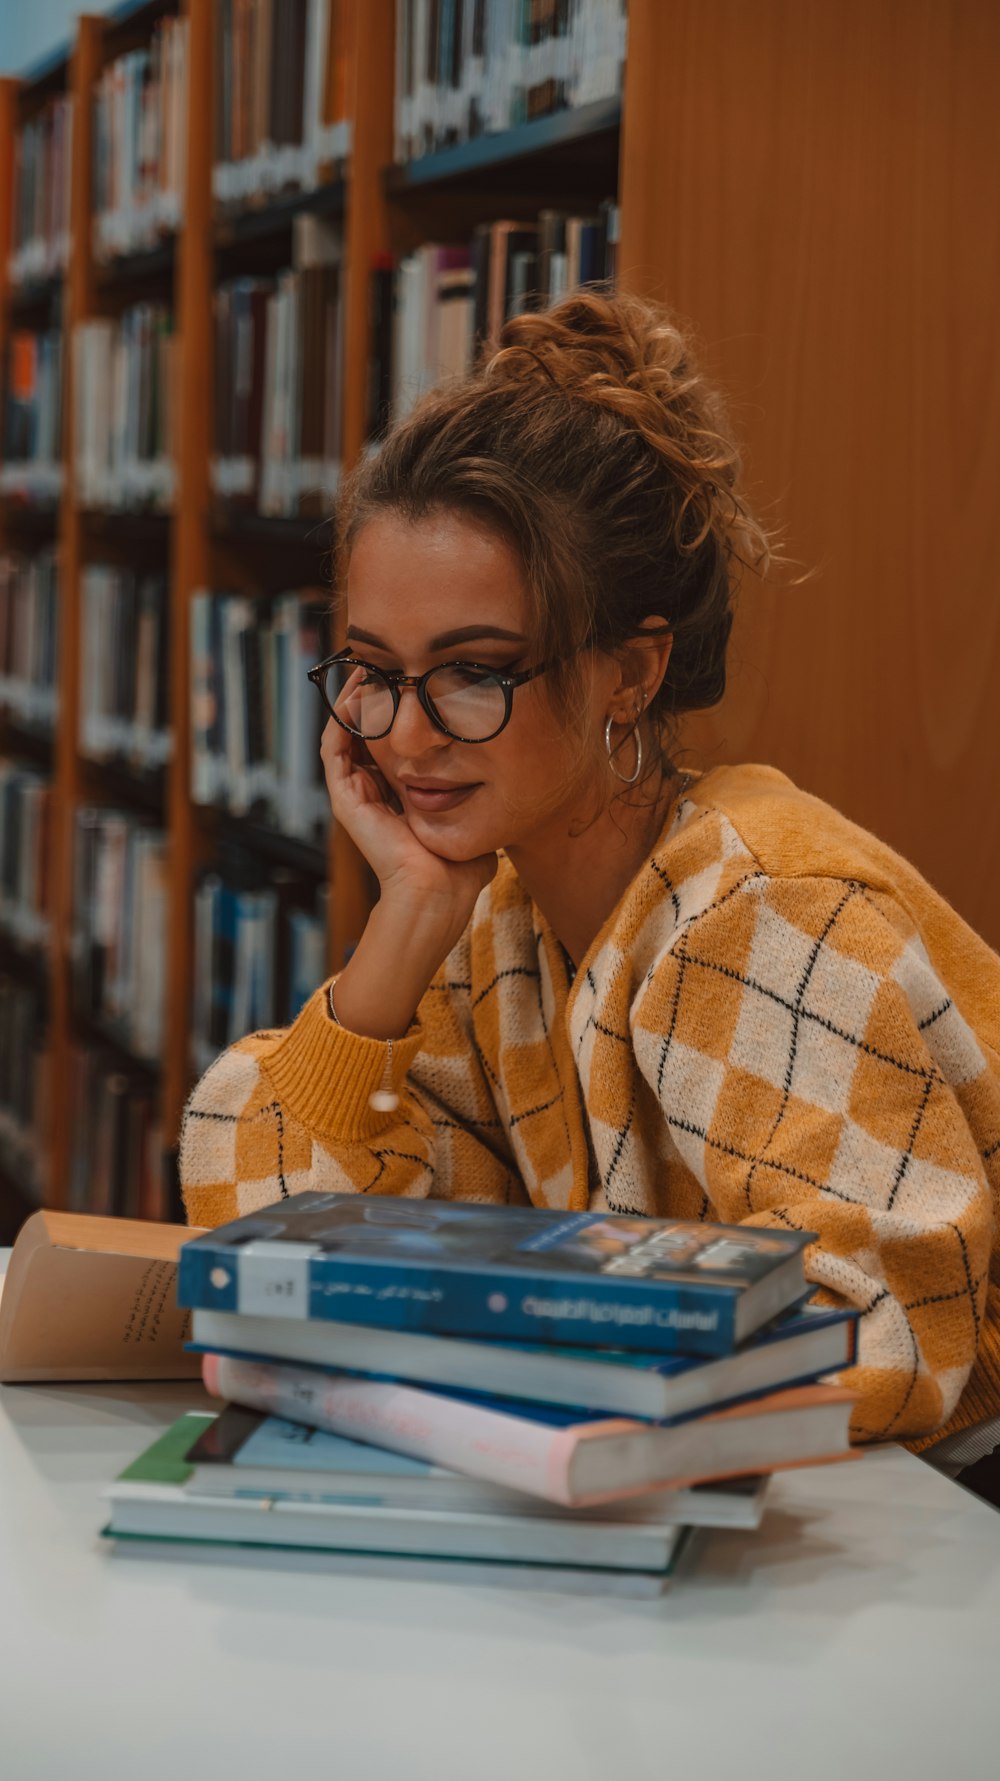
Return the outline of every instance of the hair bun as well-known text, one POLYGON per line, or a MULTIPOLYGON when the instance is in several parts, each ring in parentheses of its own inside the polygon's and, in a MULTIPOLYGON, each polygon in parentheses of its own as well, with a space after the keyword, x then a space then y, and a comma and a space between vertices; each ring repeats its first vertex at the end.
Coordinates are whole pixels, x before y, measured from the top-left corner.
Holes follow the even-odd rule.
POLYGON ((586 401, 640 433, 681 496, 677 520, 678 547, 697 550, 719 518, 719 499, 737 483, 740 463, 723 401, 696 364, 690 339, 664 307, 635 295, 581 288, 548 309, 516 315, 503 324, 497 349, 480 362, 483 380, 556 391, 568 398, 586 401))

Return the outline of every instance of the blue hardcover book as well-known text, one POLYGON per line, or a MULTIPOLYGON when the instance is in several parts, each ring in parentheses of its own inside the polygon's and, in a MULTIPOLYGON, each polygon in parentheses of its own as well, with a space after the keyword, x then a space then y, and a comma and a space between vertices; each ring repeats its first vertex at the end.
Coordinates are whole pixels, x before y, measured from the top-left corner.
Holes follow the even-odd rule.
POLYGON ((191 1240, 180 1251, 178 1297, 184 1307, 284 1318, 317 1319, 372 1327, 668 1353, 727 1354, 806 1293, 802 1253, 814 1234, 684 1222, 602 1213, 575 1213, 389 1197, 308 1193, 297 1195, 191 1240))

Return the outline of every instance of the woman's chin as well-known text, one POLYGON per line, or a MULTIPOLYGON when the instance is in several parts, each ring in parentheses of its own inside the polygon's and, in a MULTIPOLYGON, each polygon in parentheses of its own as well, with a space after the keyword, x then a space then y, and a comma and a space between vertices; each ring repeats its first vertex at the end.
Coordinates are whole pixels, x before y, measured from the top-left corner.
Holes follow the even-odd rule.
POLYGON ((408 824, 415 837, 428 852, 456 864, 464 863, 490 852, 495 852, 504 845, 503 839, 487 834, 483 824, 461 823, 458 811, 431 817, 418 813, 410 813, 407 818, 408 824))

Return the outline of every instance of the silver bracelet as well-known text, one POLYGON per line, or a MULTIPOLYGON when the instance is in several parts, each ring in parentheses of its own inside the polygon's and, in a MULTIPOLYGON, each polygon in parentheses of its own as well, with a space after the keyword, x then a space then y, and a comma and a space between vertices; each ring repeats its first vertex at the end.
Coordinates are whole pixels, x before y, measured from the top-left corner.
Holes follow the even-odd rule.
MULTIPOLYGON (((394 1090, 392 1077, 393 1055, 393 1039, 386 1040, 387 1048, 386 1061, 381 1085, 369 1097, 369 1104, 373 1110, 380 1112, 393 1112, 399 1107, 399 1097, 394 1090)), ((337 1026, 344 1030, 337 1014, 333 998, 333 991, 338 978, 334 977, 329 983, 327 993, 327 1001, 330 1017, 337 1026)))

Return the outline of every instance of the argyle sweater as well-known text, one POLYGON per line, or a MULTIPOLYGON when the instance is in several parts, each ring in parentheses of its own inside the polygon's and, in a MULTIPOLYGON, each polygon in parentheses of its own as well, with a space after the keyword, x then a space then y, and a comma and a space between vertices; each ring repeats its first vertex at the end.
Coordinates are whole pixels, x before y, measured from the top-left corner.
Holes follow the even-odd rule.
POLYGON ((621 1211, 810 1230, 806 1271, 821 1300, 860 1308, 860 1363, 844 1379, 858 1391, 854 1439, 918 1438, 974 1424, 1000 1411, 1000 1260, 992 1242, 1000 1185, 1000 960, 913 869, 889 848, 766 766, 719 767, 695 780, 570 982, 563 950, 506 860, 479 899, 468 928, 422 999, 413 1028, 392 1047, 398 1110, 373 1112, 368 1097, 382 1082, 388 1046, 336 1026, 319 989, 289 1029, 252 1034, 220 1055, 195 1089, 184 1114, 181 1180, 190 1221, 210 1227, 308 1188, 621 1211))

